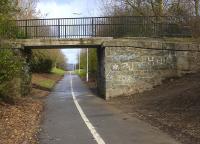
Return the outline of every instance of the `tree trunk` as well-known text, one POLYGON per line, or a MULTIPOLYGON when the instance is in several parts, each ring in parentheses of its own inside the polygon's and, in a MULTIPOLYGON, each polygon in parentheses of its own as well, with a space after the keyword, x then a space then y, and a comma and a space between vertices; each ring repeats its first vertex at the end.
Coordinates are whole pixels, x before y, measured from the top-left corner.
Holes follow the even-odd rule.
POLYGON ((162 16, 163 14, 163 0, 150 0, 150 4, 153 12, 155 16, 162 16))
POLYGON ((195 4, 195 15, 198 16, 199 16, 199 0, 194 0, 195 4))
POLYGON ((156 0, 155 3, 156 1, 157 14, 158 16, 162 16, 163 14, 163 0, 156 0))

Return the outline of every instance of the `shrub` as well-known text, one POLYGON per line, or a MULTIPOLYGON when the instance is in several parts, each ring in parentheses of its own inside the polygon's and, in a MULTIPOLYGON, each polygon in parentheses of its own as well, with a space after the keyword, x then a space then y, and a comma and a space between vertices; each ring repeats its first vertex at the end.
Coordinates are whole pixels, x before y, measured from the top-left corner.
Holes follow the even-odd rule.
POLYGON ((56 67, 62 69, 64 69, 66 66, 66 60, 63 54, 60 50, 54 49, 56 50, 33 50, 33 52, 31 64, 31 70, 32 72, 41 73, 50 73, 53 68, 56 67))
POLYGON ((53 62, 51 61, 53 60, 40 58, 36 60, 33 59, 31 63, 31 70, 32 72, 41 73, 50 73, 53 66, 53 62))
POLYGON ((21 86, 20 88, 21 81, 20 78, 13 78, 13 79, 9 81, 5 81, 4 83, 0 84, 0 99, 4 101, 5 102, 10 103, 14 103, 16 99, 20 97, 21 95, 20 90, 21 86))
POLYGON ((20 75, 22 64, 21 58, 15 54, 12 50, 6 50, 0 49, 0 99, 5 100, 3 101, 11 102, 17 97, 20 95, 20 79, 19 81, 20 75))

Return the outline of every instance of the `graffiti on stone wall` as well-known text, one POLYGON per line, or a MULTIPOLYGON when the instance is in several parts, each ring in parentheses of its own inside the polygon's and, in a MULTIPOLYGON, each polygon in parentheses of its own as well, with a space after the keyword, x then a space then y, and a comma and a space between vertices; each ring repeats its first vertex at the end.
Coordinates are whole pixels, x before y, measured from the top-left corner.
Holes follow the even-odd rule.
POLYGON ((139 50, 135 50, 125 49, 121 50, 117 49, 117 50, 110 51, 106 54, 110 54, 106 56, 109 60, 109 63, 106 72, 106 80, 109 81, 116 82, 117 85, 117 81, 118 82, 125 85, 130 85, 128 84, 133 83, 136 81, 141 80, 152 79, 156 73, 156 72, 160 70, 160 69, 165 70, 174 69, 175 65, 174 55, 170 53, 162 53, 159 51, 155 51, 151 54, 152 51, 139 50))
POLYGON ((115 63, 111 63, 110 68, 111 71, 125 71, 129 72, 137 70, 152 69, 154 65, 155 66, 160 67, 165 67, 167 69, 171 68, 169 67, 174 67, 174 65, 173 58, 167 57, 156 57, 150 56, 152 57, 143 57, 141 61, 139 62, 127 62, 115 63))
POLYGON ((153 71, 149 70, 135 70, 130 72, 132 73, 125 72, 123 73, 115 71, 110 70, 106 75, 106 79, 107 81, 122 82, 124 84, 134 83, 135 81, 140 80, 150 79, 153 78, 153 71))
POLYGON ((116 61, 123 62, 133 60, 137 58, 136 54, 130 54, 132 55, 128 54, 118 54, 120 55, 115 55, 111 56, 112 61, 116 61))

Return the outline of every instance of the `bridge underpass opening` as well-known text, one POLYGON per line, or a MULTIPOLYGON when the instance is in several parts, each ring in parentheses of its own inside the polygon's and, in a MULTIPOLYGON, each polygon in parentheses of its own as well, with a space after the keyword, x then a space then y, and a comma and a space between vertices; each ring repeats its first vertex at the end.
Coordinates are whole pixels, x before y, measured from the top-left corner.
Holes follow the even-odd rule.
POLYGON ((88 66, 88 85, 92 91, 92 92, 97 93, 100 97, 105 98, 105 78, 104 59, 105 57, 104 52, 104 48, 100 46, 92 47, 91 46, 85 47, 82 46, 78 47, 72 46, 73 48, 65 46, 62 47, 51 47, 53 48, 47 47, 25 47, 25 50, 27 50, 31 51, 32 55, 33 56, 35 52, 45 51, 49 50, 48 51, 47 53, 51 54, 55 53, 54 50, 59 50, 65 55, 68 60, 67 59, 67 64, 65 68, 66 71, 71 71, 73 75, 74 74, 75 74, 79 75, 82 80, 86 82, 87 76, 87 64, 88 66), (70 51, 74 51, 73 56, 72 55, 70 59, 70 51), (88 64, 87 61, 87 55, 88 57, 88 64), (88 50, 88 55, 87 53, 88 50))

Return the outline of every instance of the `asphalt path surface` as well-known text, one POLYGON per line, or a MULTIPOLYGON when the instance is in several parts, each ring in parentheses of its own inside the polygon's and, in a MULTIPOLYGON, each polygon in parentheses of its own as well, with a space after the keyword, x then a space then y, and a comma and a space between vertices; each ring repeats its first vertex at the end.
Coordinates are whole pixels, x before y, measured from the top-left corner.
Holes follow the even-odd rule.
POLYGON ((41 126, 42 130, 39 135, 39 143, 42 144, 179 144, 178 142, 162 132, 156 128, 138 119, 127 115, 120 112, 120 111, 106 103, 104 100, 91 93, 91 92, 80 79, 77 75, 66 74, 62 80, 57 84, 47 99, 43 119, 41 126))

